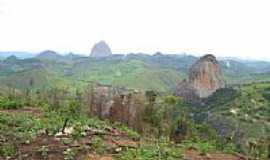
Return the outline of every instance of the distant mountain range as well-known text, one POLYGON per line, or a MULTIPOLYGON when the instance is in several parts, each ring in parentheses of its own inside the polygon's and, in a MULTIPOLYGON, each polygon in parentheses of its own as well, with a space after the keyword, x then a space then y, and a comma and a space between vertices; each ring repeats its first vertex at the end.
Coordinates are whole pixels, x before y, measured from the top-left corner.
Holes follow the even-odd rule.
POLYGON ((8 51, 6 52, 0 52, 0 59, 4 59, 8 57, 13 55, 14 56, 15 56, 20 59, 31 58, 36 56, 36 54, 34 53, 26 52, 12 51, 8 51))
MULTIPOLYGON (((136 54, 132 53, 128 54, 112 54, 110 48, 105 42, 101 41, 94 46, 89 56, 84 56, 73 53, 63 55, 51 50, 47 50, 37 54, 25 52, 0 52, 0 84, 6 86, 6 85, 13 86, 20 89, 24 89, 28 87, 27 83, 31 77, 36 79, 35 88, 38 89, 49 87, 68 87, 73 89, 82 87, 90 83, 95 82, 106 85, 123 86, 131 88, 159 90, 163 92, 172 91, 176 88, 177 84, 187 77, 191 65, 199 59, 199 57, 185 54, 165 54, 158 52, 153 55, 140 53, 136 54)), ((227 84, 231 85, 238 84, 266 81, 270 81, 270 62, 254 60, 246 60, 235 58, 219 58, 218 60, 221 70, 225 77, 227 84)))
MULTIPOLYGON (((114 54, 107 57, 97 58, 90 56, 85 57, 71 53, 66 55, 62 55, 52 51, 45 51, 29 58, 20 59, 15 56, 10 56, 0 62, 0 85, 8 86, 13 86, 20 89, 24 89, 29 87, 28 83, 32 76, 35 80, 34 88, 39 89, 50 87, 67 87, 73 89, 83 87, 88 84, 95 82, 106 85, 119 86, 124 86, 129 88, 148 89, 158 90, 163 92, 172 91, 175 89, 177 84, 187 77, 187 74, 191 65, 200 58, 189 55, 169 55, 158 53, 153 55, 145 54, 128 54, 126 55, 114 54)), ((270 81, 270 62, 254 61, 224 60, 218 60, 222 71, 228 84, 250 83, 253 82, 270 81)))
POLYGON ((39 53, 22 52, 18 51, 11 51, 3 52, 5 51, 1 52, 0 50, 0 60, 3 60, 11 56, 14 56, 18 58, 19 59, 24 59, 38 57, 49 57, 51 58, 53 56, 60 57, 58 58, 63 57, 71 58, 78 57, 86 57, 83 55, 79 54, 75 54, 71 52, 67 54, 61 54, 51 50, 47 50, 43 51, 39 53))
MULTIPOLYGON (((38 56, 47 52, 49 52, 57 54, 57 56, 62 56, 71 57, 69 56, 76 57, 87 57, 89 54, 79 54, 73 53, 71 52, 66 54, 60 53, 50 50, 46 50, 39 53, 26 52, 18 51, 0 51, 0 60, 6 59, 8 57, 13 55, 20 59, 32 58, 38 56)), ((248 58, 230 57, 218 57, 216 58, 220 61, 236 61, 245 63, 258 62, 270 62, 270 59, 268 58, 263 58, 265 59, 259 58, 248 58)), ((192 56, 197 57, 197 56, 190 54, 183 53, 177 54, 170 54, 158 52, 155 54, 173 55, 185 56, 189 55, 192 56)), ((108 52, 107 55, 103 56, 105 57, 108 55, 120 55, 118 54, 115 54, 108 52)), ((131 54, 144 54, 148 55, 148 53, 128 53, 131 54)), ((94 56, 90 54, 89 56, 96 57, 94 56)), ((121 55, 127 55, 125 54, 120 54, 121 55)), ((91 51, 94 52, 98 52, 96 51, 91 51)))

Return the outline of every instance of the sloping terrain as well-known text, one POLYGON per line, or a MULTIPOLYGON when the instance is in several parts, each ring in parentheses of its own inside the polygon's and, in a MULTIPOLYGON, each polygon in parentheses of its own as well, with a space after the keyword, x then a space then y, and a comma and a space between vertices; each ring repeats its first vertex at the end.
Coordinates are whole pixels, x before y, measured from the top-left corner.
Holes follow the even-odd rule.
POLYGON ((194 107, 191 112, 195 113, 194 119, 198 121, 203 121, 209 124, 217 130, 220 136, 224 139, 228 138, 234 141, 240 151, 245 153, 254 155, 259 154, 265 154, 263 153, 257 153, 249 148, 255 143, 256 148, 265 147, 266 149, 269 142, 270 124, 270 118, 269 91, 270 83, 253 83, 255 84, 243 85, 239 87, 232 88, 222 89, 217 92, 212 96, 205 100, 203 106, 198 107, 194 107))
MULTIPOLYGON (((236 82, 243 79, 258 82, 245 84, 250 81, 227 85, 216 88, 205 98, 201 97, 199 103, 191 104, 182 97, 175 97, 170 94, 175 89, 176 85, 186 77, 191 64, 196 58, 188 56, 163 55, 157 54, 152 56, 146 55, 118 55, 101 58, 79 57, 74 56, 63 59, 53 52, 52 58, 47 53, 45 57, 20 60, 13 56, 1 61, 0 82, 1 91, 0 100, 0 155, 4 158, 39 159, 100 159, 104 158, 124 160, 129 159, 195 159, 247 159, 238 153, 257 158, 266 158, 268 154, 270 125, 270 111, 269 107, 270 99, 270 82, 261 82, 267 79, 267 63, 260 66, 239 62, 235 65, 221 62, 221 69, 227 78, 231 78, 236 82), (246 73, 238 78, 233 75, 238 74, 236 68, 246 70, 246 73), (253 75, 263 75, 264 79, 260 79, 260 76, 253 76, 258 79, 249 78, 253 75), (141 134, 137 133, 122 124, 128 125, 141 134), (263 73, 258 71, 258 68, 264 68, 263 73)), ((219 70, 218 62, 210 58, 215 65, 210 66, 208 62, 198 66, 198 76, 194 76, 194 82, 202 81, 197 89, 201 89, 206 84, 213 82, 213 74, 206 74, 207 69, 214 71, 219 70)))
POLYGON ((193 145, 184 143, 181 145, 177 145, 163 142, 157 143, 155 139, 150 141, 142 139, 140 141, 136 133, 121 125, 110 124, 93 118, 88 118, 83 115, 77 115, 74 117, 69 117, 69 120, 66 126, 62 126, 65 124, 65 116, 61 116, 53 112, 43 111, 43 108, 24 107, 23 108, 6 110, 0 109, 0 158, 17 159, 31 159, 40 160, 38 159, 61 160, 65 159, 68 160, 76 159, 95 160, 110 160, 114 159, 118 160, 141 159, 173 159, 212 160, 233 160, 246 159, 242 156, 230 154, 223 154, 217 151, 207 154, 201 154, 201 148, 191 147, 193 145))
MULTIPOLYGON (((5 84, 10 83, 10 80, 18 79, 14 87, 21 89, 25 89, 27 87, 23 87, 26 83, 22 75, 25 73, 37 78, 34 87, 38 88, 43 85, 46 79, 52 79, 60 83, 52 84, 55 81, 48 81, 48 86, 68 87, 74 89, 83 87, 91 83, 95 82, 106 85, 121 86, 140 89, 152 89, 161 92, 173 92, 177 84, 187 77, 190 66, 199 58, 187 55, 165 55, 158 53, 154 55, 139 54, 117 55, 96 59, 96 58, 83 57, 72 54, 65 56, 60 55, 52 51, 44 51, 35 58, 23 59, 19 59, 14 56, 8 57, 7 59, 0 61, 0 74, 1 82, 5 84)), ((228 60, 222 60, 220 63, 222 71, 228 84, 251 83, 251 82, 270 81, 270 76, 269 71, 270 63, 266 62, 256 62, 228 60)))

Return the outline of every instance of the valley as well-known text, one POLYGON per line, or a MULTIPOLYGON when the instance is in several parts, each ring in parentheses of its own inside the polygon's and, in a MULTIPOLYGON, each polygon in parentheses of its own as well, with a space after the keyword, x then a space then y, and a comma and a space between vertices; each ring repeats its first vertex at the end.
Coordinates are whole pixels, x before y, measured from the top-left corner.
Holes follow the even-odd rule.
POLYGON ((73 54, 62 55, 49 50, 29 58, 19 58, 15 56, 10 56, 0 61, 0 159, 64 159, 68 160, 77 159, 102 160, 157 159, 228 160, 269 159, 270 136, 270 130, 270 80, 270 62, 254 61, 243 61, 231 59, 219 60, 213 55, 206 55, 202 57, 197 57, 189 55, 174 55, 158 53, 153 55, 143 54, 132 54, 122 55, 112 54, 105 42, 100 42, 89 57, 73 54))

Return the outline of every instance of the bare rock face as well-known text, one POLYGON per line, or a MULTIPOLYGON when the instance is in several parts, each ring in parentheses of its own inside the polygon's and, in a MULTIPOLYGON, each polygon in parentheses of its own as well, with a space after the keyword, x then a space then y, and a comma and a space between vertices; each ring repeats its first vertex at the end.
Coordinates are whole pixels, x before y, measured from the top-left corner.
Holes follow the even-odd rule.
POLYGON ((206 98, 213 94, 217 90, 225 87, 225 82, 218 63, 215 56, 209 54, 202 57, 194 64, 192 66, 190 69, 189 76, 188 80, 184 80, 183 82, 179 84, 176 90, 176 95, 184 98, 187 100, 194 101, 192 100, 206 98))
POLYGON ((100 42, 94 45, 94 47, 93 47, 90 55, 91 57, 100 58, 111 56, 112 54, 111 50, 107 43, 104 41, 100 41, 100 42))
POLYGON ((119 88, 108 86, 98 85, 91 88, 89 93, 84 96, 86 96, 84 99, 88 100, 85 111, 87 112, 87 109, 90 115, 97 116, 100 118, 105 118, 110 120, 114 122, 116 121, 121 122, 128 125, 129 126, 134 128, 138 128, 139 127, 137 123, 136 123, 138 119, 139 115, 141 115, 143 111, 145 102, 146 100, 144 93, 140 91, 134 90, 130 90, 123 88, 119 88))
POLYGON ((211 95, 217 90, 225 87, 225 84, 224 77, 221 72, 218 62, 214 56, 212 55, 207 55, 205 56, 204 56, 191 67, 189 78, 189 81, 195 90, 196 90, 196 94, 201 98, 205 98, 211 95))

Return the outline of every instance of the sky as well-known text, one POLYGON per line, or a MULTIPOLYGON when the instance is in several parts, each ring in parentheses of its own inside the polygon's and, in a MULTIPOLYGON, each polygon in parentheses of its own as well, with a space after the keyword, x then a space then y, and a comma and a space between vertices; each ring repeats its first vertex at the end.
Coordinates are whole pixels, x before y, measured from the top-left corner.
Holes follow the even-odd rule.
POLYGON ((20 51, 39 52, 48 49, 63 53, 72 52, 83 54, 89 54, 93 45, 101 40, 105 40, 110 46, 114 53, 132 53, 142 52, 151 54, 159 51, 165 53, 180 53, 185 52, 189 54, 201 55, 210 53, 220 57, 246 57, 266 59, 270 59, 270 0, 0 0, 0 51, 20 51))

